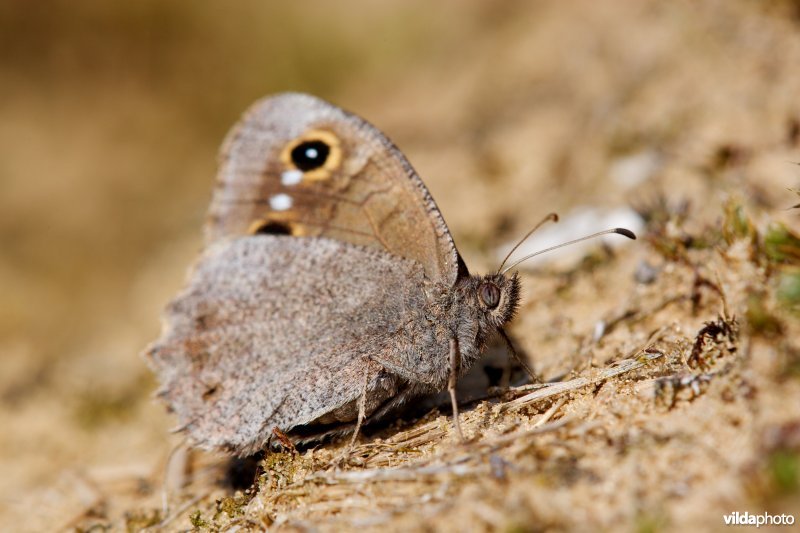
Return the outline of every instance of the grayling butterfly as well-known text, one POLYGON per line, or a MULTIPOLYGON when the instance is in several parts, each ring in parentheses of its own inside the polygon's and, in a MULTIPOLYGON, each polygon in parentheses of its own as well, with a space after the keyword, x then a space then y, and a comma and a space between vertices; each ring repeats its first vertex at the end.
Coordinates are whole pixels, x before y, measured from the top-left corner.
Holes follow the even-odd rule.
MULTIPOLYGON (((261 450, 276 433, 299 442, 389 416, 416 397, 449 388, 457 421, 455 382, 479 358, 490 336, 501 334, 518 307, 520 288, 518 277, 507 270, 484 276, 471 276, 430 193, 404 156, 381 132, 363 120, 312 96, 285 93, 258 101, 226 137, 206 230, 206 247, 190 273, 186 287, 167 307, 163 334, 145 353, 161 384, 160 393, 195 446, 245 455, 261 450)), ((626 230, 608 230, 632 237, 626 230)))

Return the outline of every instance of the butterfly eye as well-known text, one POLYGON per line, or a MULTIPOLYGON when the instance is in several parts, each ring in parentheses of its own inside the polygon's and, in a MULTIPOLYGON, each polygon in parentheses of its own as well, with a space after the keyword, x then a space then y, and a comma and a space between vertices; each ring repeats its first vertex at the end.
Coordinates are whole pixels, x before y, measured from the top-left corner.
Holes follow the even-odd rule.
POLYGON ((480 285, 478 293, 480 298, 484 305, 490 309, 494 309, 498 306, 500 299, 500 289, 493 283, 486 282, 480 285))
POLYGON ((305 172, 322 167, 325 163, 330 152, 330 146, 321 140, 309 140, 299 144, 291 150, 291 160, 298 169, 305 172))

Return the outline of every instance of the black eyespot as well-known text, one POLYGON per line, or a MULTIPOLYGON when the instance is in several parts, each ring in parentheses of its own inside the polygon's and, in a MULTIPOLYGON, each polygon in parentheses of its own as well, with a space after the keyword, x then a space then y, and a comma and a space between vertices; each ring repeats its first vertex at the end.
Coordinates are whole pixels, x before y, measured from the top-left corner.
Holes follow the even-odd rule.
POLYGON ((297 168, 304 172, 316 169, 322 167, 325 163, 330 152, 330 148, 325 142, 318 140, 309 140, 301 143, 291 150, 291 157, 292 161, 297 168))
POLYGON ((485 282, 479 288, 478 293, 481 300, 489 309, 493 309, 497 307, 499 303, 501 294, 499 288, 493 283, 485 282))
POLYGON ((283 235, 292 235, 292 231, 290 226, 285 223, 272 221, 263 224, 256 229, 253 233, 256 234, 283 235))

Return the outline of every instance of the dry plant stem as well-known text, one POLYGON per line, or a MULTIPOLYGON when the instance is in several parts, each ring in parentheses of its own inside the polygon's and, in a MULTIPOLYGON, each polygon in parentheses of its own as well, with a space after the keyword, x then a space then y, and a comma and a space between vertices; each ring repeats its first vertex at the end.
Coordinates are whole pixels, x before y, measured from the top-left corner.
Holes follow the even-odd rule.
POLYGON ((714 273, 716 280, 717 287, 719 288, 719 292, 723 309, 722 315, 725 320, 730 320, 732 315, 730 313, 727 298, 722 281, 719 271, 715 269, 714 273))
POLYGON ((418 464, 399 468, 381 468, 353 471, 323 472, 309 476, 300 482, 300 484, 310 481, 319 481, 328 484, 360 483, 390 481, 415 481, 422 477, 429 477, 444 474, 462 476, 486 472, 486 465, 468 465, 464 464, 510 443, 516 442, 521 439, 558 430, 573 422, 568 419, 562 419, 555 422, 530 429, 504 435, 475 444, 488 450, 461 456, 444 464, 438 465, 429 465, 430 459, 426 459, 418 464))
POLYGON ((533 426, 533 428, 538 428, 546 424, 564 404, 566 401, 566 399, 562 397, 551 406, 533 426))
POLYGON ((594 332, 584 337, 579 346, 578 362, 574 366, 573 371, 576 372, 592 367, 594 363, 593 356, 591 349, 601 338, 607 335, 623 322, 634 324, 652 316, 657 313, 667 308, 671 304, 689 300, 689 295, 677 295, 666 298, 660 302, 646 309, 634 308, 615 313, 611 318, 601 320, 604 324, 604 328, 601 336, 596 338, 594 332))
POLYGON ((207 491, 198 495, 186 502, 178 508, 177 508, 173 514, 165 517, 162 521, 155 525, 144 529, 141 531, 154 531, 166 526, 184 513, 189 509, 210 495, 212 491, 207 491))
POLYGON ((456 431, 459 441, 463 443, 465 440, 460 424, 458 406, 456 394, 456 389, 457 381, 460 370, 460 358, 458 342, 457 338, 451 338, 450 343, 450 373, 448 381, 448 389, 451 400, 453 412, 453 418, 456 431))
POLYGON ((569 381, 549 384, 529 394, 511 401, 500 406, 501 412, 526 406, 543 399, 580 388, 590 384, 596 383, 641 367, 664 355, 660 352, 646 352, 666 328, 661 328, 653 334, 644 346, 634 352, 637 356, 621 360, 611 368, 606 368, 594 377, 580 377, 569 381))
POLYGON ((480 446, 489 448, 486 453, 495 451, 505 445, 517 442, 525 438, 555 431, 572 424, 574 420, 567 418, 563 418, 554 422, 537 426, 527 430, 523 430, 499 436, 495 438, 488 439, 480 443, 480 446))
POLYGON ((76 472, 73 481, 72 490, 76 493, 81 494, 84 501, 75 514, 59 527, 55 530, 62 531, 73 530, 80 521, 94 508, 103 504, 105 500, 103 495, 91 478, 86 477, 80 473, 76 472))
POLYGON ((462 464, 469 459, 465 457, 456 462, 443 465, 430 465, 400 468, 386 468, 367 470, 358 470, 338 472, 332 476, 319 475, 309 477, 305 481, 321 481, 327 484, 375 482, 388 481, 416 481, 423 477, 429 477, 444 474, 462 476, 486 472, 487 468, 482 465, 475 466, 462 464))

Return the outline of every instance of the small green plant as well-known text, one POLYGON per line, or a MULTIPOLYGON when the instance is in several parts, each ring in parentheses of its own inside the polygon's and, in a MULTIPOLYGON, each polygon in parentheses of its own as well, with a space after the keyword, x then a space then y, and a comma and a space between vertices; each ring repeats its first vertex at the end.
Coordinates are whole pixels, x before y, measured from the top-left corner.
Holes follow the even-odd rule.
POLYGON ((724 206, 724 212, 723 237, 729 245, 737 240, 746 238, 755 239, 757 235, 755 228, 747 215, 743 206, 737 199, 729 199, 724 206))
POLYGON ((797 492, 800 487, 800 457, 797 453, 786 450, 777 450, 770 455, 768 468, 771 476, 774 487, 779 494, 792 494, 797 492))
POLYGON ((782 272, 778 281, 777 292, 777 298, 780 303, 793 312, 800 312, 800 269, 794 268, 790 269, 786 269, 782 272))
POLYGON ((190 521, 192 525, 195 529, 199 529, 203 528, 208 527, 209 523, 202 518, 202 514, 200 510, 195 510, 190 516, 190 521))
POLYGON ((782 224, 774 221, 768 228, 764 238, 764 250, 768 258, 775 263, 792 264, 800 265, 800 238, 782 224))

